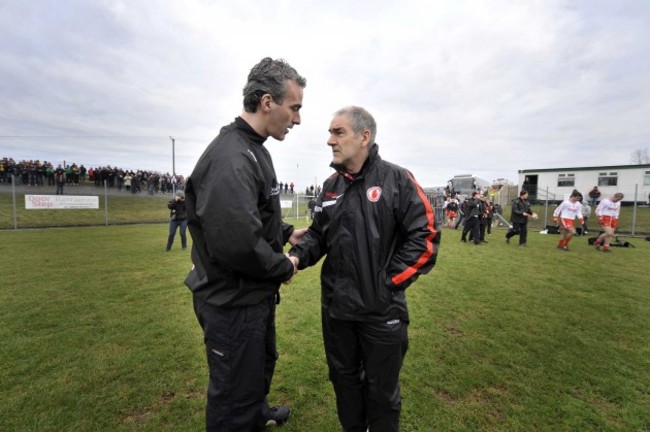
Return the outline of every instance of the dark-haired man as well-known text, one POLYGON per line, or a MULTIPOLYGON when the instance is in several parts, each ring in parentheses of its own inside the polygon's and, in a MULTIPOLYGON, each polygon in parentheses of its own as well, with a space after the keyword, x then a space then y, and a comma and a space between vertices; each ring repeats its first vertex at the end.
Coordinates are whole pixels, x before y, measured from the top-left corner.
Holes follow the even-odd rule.
POLYGON ((266 58, 251 69, 243 94, 244 111, 234 122, 224 127, 201 156, 186 184, 186 202, 189 229, 193 240, 192 257, 193 266, 184 283, 192 290, 195 312, 204 334, 210 376, 207 394, 206 431, 258 431, 271 424, 283 424, 289 416, 290 408, 281 406, 269 408, 267 398, 277 357, 275 334, 275 308, 279 298, 280 284, 291 280, 295 272, 295 266, 282 251, 287 240, 294 245, 304 232, 282 222, 278 183, 271 157, 264 144, 269 136, 282 141, 293 126, 300 124, 300 112, 306 81, 285 61, 266 58))
POLYGON ((522 190, 519 197, 512 202, 512 213, 511 218, 512 226, 508 231, 506 235, 506 242, 509 243, 512 236, 519 235, 519 246, 525 247, 527 243, 527 227, 528 219, 532 217, 533 215, 530 204, 528 201, 528 191, 522 190))

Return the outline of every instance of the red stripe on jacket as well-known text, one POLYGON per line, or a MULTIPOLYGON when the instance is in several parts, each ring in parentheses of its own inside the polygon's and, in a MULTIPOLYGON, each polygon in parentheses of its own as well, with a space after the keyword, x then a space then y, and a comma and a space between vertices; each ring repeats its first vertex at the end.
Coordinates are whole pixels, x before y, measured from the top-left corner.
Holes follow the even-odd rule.
POLYGON ((424 265, 429 261, 434 252, 434 246, 432 241, 435 237, 437 233, 435 229, 435 218, 433 209, 422 189, 413 177, 410 172, 406 171, 410 179, 415 185, 417 192, 425 207, 427 220, 428 220, 427 229, 431 232, 426 238, 426 249, 415 263, 391 278, 393 284, 397 286, 410 278, 424 265))

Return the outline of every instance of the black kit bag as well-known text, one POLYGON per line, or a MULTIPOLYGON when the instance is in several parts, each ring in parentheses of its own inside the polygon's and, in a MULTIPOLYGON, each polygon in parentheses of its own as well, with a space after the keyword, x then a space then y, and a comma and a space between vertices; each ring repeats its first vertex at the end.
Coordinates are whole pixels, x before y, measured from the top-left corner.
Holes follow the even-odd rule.
POLYGON ((560 234, 560 230, 559 225, 548 225, 546 226, 547 234, 560 234))

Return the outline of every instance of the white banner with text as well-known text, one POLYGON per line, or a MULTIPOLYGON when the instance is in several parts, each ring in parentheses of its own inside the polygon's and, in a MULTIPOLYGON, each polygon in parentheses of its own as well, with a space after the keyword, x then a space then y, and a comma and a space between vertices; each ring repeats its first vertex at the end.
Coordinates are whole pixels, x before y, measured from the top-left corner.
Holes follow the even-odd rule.
POLYGON ((25 207, 27 210, 40 209, 99 209, 99 196, 74 196, 70 195, 66 196, 62 195, 25 195, 25 207))

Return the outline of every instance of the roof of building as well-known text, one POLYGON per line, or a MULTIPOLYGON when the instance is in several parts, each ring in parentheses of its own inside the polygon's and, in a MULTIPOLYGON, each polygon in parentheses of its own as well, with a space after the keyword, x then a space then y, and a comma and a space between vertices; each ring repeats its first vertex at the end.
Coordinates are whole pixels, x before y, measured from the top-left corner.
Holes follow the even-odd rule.
POLYGON ((583 171, 612 170, 639 169, 645 169, 650 168, 650 164, 637 164, 635 165, 622 165, 606 166, 584 167, 570 167, 554 168, 532 169, 518 170, 519 174, 541 172, 571 171, 583 171))

